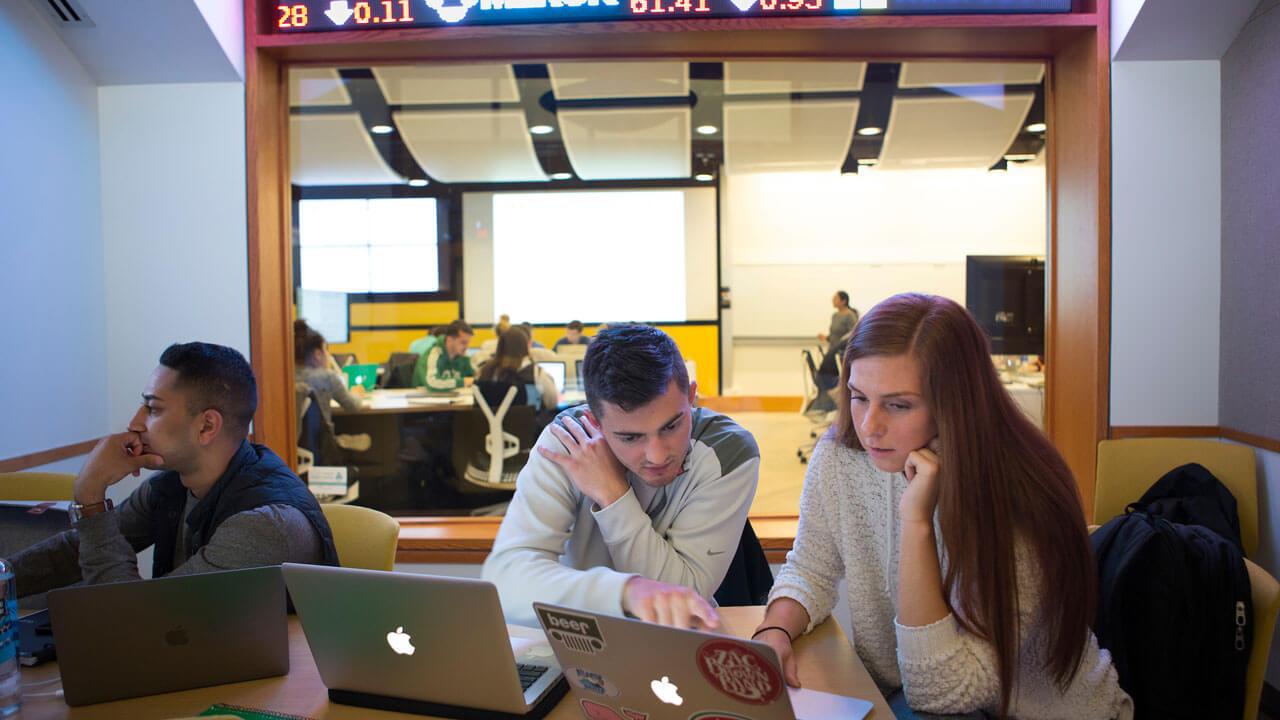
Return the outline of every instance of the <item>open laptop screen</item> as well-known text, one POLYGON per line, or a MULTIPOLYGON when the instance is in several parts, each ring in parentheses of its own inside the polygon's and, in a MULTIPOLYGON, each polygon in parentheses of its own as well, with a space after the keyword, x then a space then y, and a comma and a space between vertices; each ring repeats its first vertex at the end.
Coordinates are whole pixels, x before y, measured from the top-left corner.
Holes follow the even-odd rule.
POLYGON ((561 361, 540 361, 536 365, 552 377, 558 391, 563 392, 565 388, 565 381, 566 369, 565 362, 561 361))

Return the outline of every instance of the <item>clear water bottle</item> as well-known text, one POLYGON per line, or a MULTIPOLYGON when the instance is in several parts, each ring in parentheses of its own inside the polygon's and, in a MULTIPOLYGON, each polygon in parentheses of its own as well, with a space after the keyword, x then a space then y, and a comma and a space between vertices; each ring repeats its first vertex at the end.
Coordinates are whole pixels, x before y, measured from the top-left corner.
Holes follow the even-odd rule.
POLYGON ((12 715, 19 710, 21 703, 21 692, 18 656, 17 593, 14 573, 8 562, 0 558, 0 600, 3 604, 3 615, 0 619, 0 716, 12 715))

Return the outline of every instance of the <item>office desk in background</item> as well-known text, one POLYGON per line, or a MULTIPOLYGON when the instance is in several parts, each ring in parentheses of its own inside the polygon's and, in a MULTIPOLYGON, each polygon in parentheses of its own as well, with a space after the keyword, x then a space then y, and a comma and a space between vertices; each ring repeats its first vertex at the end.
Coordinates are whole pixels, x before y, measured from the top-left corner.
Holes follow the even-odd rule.
POLYGON ((362 416, 384 414, 404 414, 442 412, 455 412, 468 409, 474 406, 474 398, 469 389, 451 393, 428 393, 417 387, 417 389, 377 389, 366 392, 362 400, 362 408, 350 412, 334 402, 331 406, 332 416, 337 417, 362 416))
MULTIPOLYGON (((340 720, 359 718, 422 718, 427 716, 400 714, 330 703, 296 617, 289 618, 290 672, 285 676, 72 708, 65 705, 61 698, 45 697, 24 699, 20 718, 38 720, 117 718, 169 718, 195 716, 217 702, 319 719, 340 720)), ((806 687, 870 700, 875 706, 868 720, 892 720, 893 714, 835 621, 830 619, 796 643, 800 680, 806 687)), ((763 616, 763 607, 736 607, 720 609, 727 634, 747 638, 763 616)), ((575 720, 583 716, 571 693, 546 717, 550 720, 575 720)), ((23 684, 56 678, 57 663, 49 663, 42 666, 22 669, 23 684)), ((57 688, 57 682, 31 689, 35 692, 57 688)))

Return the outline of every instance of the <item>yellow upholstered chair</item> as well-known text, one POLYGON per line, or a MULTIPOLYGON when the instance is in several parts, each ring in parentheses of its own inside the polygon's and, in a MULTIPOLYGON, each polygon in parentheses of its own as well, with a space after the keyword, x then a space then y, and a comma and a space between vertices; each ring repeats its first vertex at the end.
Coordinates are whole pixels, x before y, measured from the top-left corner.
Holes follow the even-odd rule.
POLYGON ((1133 438, 1100 441, 1098 452, 1093 523, 1100 525, 1123 513, 1127 505, 1138 500, 1153 483, 1171 469, 1194 461, 1208 469, 1229 489, 1236 499, 1245 555, 1252 557, 1258 547, 1257 482, 1254 451, 1250 447, 1222 442, 1181 438, 1133 438))
POLYGON ((1266 672, 1277 616, 1280 611, 1280 583, 1264 569, 1247 559, 1245 561, 1250 580, 1254 620, 1251 654, 1247 666, 1243 720, 1253 720, 1258 717, 1260 699, 1266 672))
POLYGON ((333 504, 322 504, 321 508, 331 528, 341 567, 391 571, 393 569, 400 525, 394 518, 374 509, 351 505, 333 504))
POLYGON ((10 472, 0 474, 0 500, 33 501, 69 501, 73 499, 73 488, 76 475, 64 473, 40 472, 10 472))

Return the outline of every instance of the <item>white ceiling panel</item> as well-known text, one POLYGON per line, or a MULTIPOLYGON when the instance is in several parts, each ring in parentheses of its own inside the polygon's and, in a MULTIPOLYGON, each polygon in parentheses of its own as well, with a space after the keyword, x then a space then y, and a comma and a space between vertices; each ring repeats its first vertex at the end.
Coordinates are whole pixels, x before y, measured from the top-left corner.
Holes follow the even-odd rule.
POLYGON ((562 134, 568 155, 578 177, 585 180, 688 178, 691 172, 690 127, 691 121, 689 108, 627 108, 562 110, 558 113, 562 134))
POLYGON ((289 76, 290 106, 320 106, 351 105, 351 98, 335 68, 297 68, 290 70, 289 76))
POLYGON ((1001 94, 895 99, 878 166, 883 169, 960 168, 988 168, 1001 158, 1020 129, 1034 98, 1031 93, 1005 95, 1001 94))
POLYGON ((398 184, 406 181, 386 165, 375 148, 358 115, 352 113, 339 115, 293 115, 290 119, 291 183, 304 186, 337 185, 398 184))
POLYGON ((523 110, 519 109, 484 110, 423 111, 401 111, 392 114, 407 147, 424 170, 434 178, 446 183, 477 182, 515 182, 544 181, 548 179, 536 157, 532 140, 527 127, 523 110))
POLYGON ((518 102, 520 98, 511 64, 450 65, 422 65, 379 67, 371 69, 389 104, 449 104, 487 102, 518 102))
POLYGON ((867 63, 859 62, 724 62, 724 91, 726 95, 743 94, 810 92, 860 91, 863 85, 867 63))
POLYGON ((621 62, 617 63, 549 63, 548 68, 554 94, 557 100, 644 97, 683 97, 688 95, 689 89, 687 62, 621 62))
POLYGON ((726 102, 724 110, 725 126, 724 130, 725 166, 727 171, 735 173, 752 172, 837 171, 843 163, 851 143, 859 105, 858 100, 792 102, 783 101, 726 102))
POLYGON ((904 88, 976 85, 1035 84, 1040 82, 1044 68, 1043 63, 993 63, 937 62, 903 62, 897 86, 904 88))

